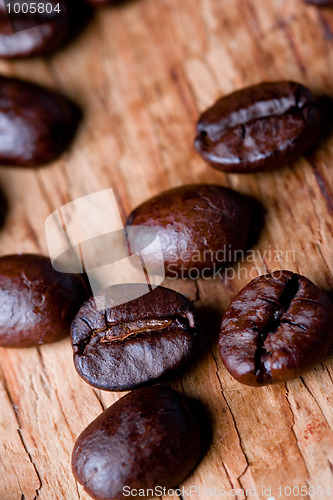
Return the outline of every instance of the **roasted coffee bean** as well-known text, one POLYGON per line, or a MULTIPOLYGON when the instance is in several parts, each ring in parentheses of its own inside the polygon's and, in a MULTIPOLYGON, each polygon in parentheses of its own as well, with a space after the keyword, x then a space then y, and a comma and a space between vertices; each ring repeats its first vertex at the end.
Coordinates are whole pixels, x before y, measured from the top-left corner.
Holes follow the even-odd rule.
MULTIPOLYGON (((72 466, 74 475, 91 497, 97 500, 123 500, 125 493, 134 490, 146 490, 158 487, 173 488, 181 484, 196 465, 200 457, 201 447, 201 432, 180 395, 171 388, 156 386, 136 390, 126 395, 105 411, 86 428, 79 437, 75 445, 72 457, 72 466)), ((147 491, 146 496, 156 496, 147 491)))
MULTIPOLYGON (((134 300, 99 311, 93 297, 88 300, 80 309, 72 325, 72 340, 75 366, 80 376, 90 384, 100 389, 117 391, 128 390, 158 379, 162 376, 182 366, 193 353, 197 339, 197 333, 194 309, 191 303, 182 295, 166 288, 159 287, 134 300)), ((133 288, 137 285, 127 285, 133 288)))
POLYGON ((333 0, 305 0, 306 3, 309 4, 315 5, 321 7, 333 7, 333 0))
POLYGON ((15 1, 0 3, 0 58, 20 58, 32 56, 39 56, 48 54, 61 46, 67 38, 69 30, 69 15, 67 5, 67 0, 38 0, 37 4, 28 1, 24 0, 15 0, 15 1), (36 7, 36 4, 43 6, 36 9, 36 13, 31 12, 31 7, 36 7), (59 5, 60 13, 55 10, 57 5, 59 5), (4 6, 10 3, 10 10, 4 6), (28 5, 29 12, 25 11, 28 5))
POLYGON ((303 276, 287 271, 279 271, 255 279, 239 292, 224 314, 219 341, 221 357, 227 369, 238 381, 248 385, 259 386, 290 380, 298 377, 306 371, 311 369, 327 355, 333 342, 333 307, 327 296, 315 285, 303 276))
POLYGON ((156 229, 162 250, 166 276, 183 278, 187 277, 196 279, 201 275, 208 275, 238 258, 247 245, 253 205, 252 200, 230 189, 214 185, 189 185, 169 190, 147 201, 134 210, 130 215, 126 223, 127 230, 137 226, 141 229, 129 239, 129 248, 131 253, 137 253, 145 247, 145 262, 152 266, 158 264, 154 245, 149 245, 149 229, 156 229))
POLYGON ((24 254, 5 256, 0 258, 0 345, 7 347, 27 347, 56 341, 69 334, 71 323, 80 306, 87 297, 88 292, 86 283, 80 275, 55 272, 49 258, 40 255, 24 254))
POLYGON ((78 111, 75 105, 62 96, 55 92, 21 80, 0 76, 0 164, 15 166, 38 166, 56 159, 68 145, 75 132, 79 117, 78 111))
POLYGON ((195 146, 197 150, 205 160, 218 169, 228 172, 246 173, 272 169, 281 166, 294 160, 305 152, 314 142, 319 135, 320 112, 316 102, 310 91, 301 85, 293 82, 273 82, 252 86, 236 92, 222 98, 200 116, 197 126, 197 136, 195 140, 195 146))

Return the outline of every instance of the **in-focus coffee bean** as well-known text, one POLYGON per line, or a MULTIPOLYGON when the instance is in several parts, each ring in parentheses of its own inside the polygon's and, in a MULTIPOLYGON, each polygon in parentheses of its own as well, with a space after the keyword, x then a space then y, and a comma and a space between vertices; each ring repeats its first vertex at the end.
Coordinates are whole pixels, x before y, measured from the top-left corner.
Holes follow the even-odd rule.
POLYGON ((156 253, 156 247, 147 242, 145 227, 149 235, 149 229, 156 229, 163 254, 165 275, 174 278, 182 278, 187 277, 195 279, 202 275, 210 274, 242 257, 242 252, 247 246, 252 213, 254 205, 252 200, 230 189, 221 186, 213 185, 197 184, 175 188, 164 192, 147 201, 134 210, 128 218, 126 226, 129 231, 137 226, 140 230, 136 233, 129 233, 129 248, 132 253, 139 253, 144 247, 145 251, 145 262, 153 267, 157 266, 159 257, 156 253))
POLYGON ((21 58, 25 57, 46 55, 55 50, 62 45, 68 36, 70 24, 67 4, 67 0, 39 0, 35 2, 23 0, 4 0, 4 3, 0 2, 0 58, 21 58))
POLYGON ((30 254, 7 255, 0 258, 0 345, 7 347, 27 347, 56 341, 69 334, 71 322, 81 305, 87 297, 88 289, 84 280, 80 275, 55 272, 49 258, 43 256, 30 254))
MULTIPOLYGON (((86 382, 100 389, 117 391, 128 390, 158 379, 183 365, 194 352, 197 341, 197 329, 193 305, 185 296, 166 288, 158 287, 138 298, 104 310, 99 310, 93 297, 83 304, 73 322, 71 330, 75 366, 79 374, 86 382)), ((132 288, 138 286, 133 284, 123 286, 132 288)))
POLYGON ((0 133, 0 164, 14 166, 39 166, 55 159, 65 150, 74 134, 79 120, 79 111, 73 103, 58 93, 24 81, 0 76, 0 120, 1 124, 0 133))
MULTIPOLYGON (((126 395, 105 411, 84 430, 77 440, 72 457, 72 465, 74 476, 92 498, 99 500, 121 500, 135 490, 148 490, 156 487, 169 488, 178 487, 195 467, 199 459, 201 450, 201 432, 180 395, 171 388, 156 386, 136 390, 126 395)), ((148 492, 146 496, 154 496, 148 492)))
POLYGON ((242 289, 227 309, 223 318, 219 340, 221 357, 228 371, 240 382, 254 386, 260 386, 290 380, 298 377, 324 359, 333 343, 333 307, 327 296, 315 285, 305 277, 288 271, 279 271, 255 279, 242 289))
POLYGON ((282 81, 255 85, 233 93, 221 99, 200 116, 197 126, 197 135, 195 141, 195 147, 202 157, 213 166, 223 171, 245 173, 267 170, 281 166, 294 160, 312 146, 319 134, 321 117, 317 102, 309 90, 298 83, 282 81))

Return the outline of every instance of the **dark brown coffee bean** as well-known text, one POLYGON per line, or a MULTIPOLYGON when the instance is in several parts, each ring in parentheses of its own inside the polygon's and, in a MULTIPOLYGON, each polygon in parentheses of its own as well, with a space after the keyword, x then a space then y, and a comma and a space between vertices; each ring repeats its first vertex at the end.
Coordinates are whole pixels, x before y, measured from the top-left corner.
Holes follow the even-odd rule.
POLYGON ((315 5, 321 7, 333 7, 333 0, 305 0, 306 3, 309 4, 315 5))
MULTIPOLYGON (((197 332, 193 306, 184 296, 169 289, 158 287, 149 293, 125 303, 99 311, 94 298, 90 298, 80 309, 72 325, 72 340, 75 366, 80 376, 90 384, 100 389, 117 391, 128 390, 158 379, 162 376, 182 366, 193 353, 197 339, 197 332)), ((127 285, 133 288, 137 285, 127 285)))
POLYGON ((197 125, 197 136, 195 140, 195 146, 197 150, 205 160, 218 169, 228 172, 246 173, 266 170, 281 166, 294 160, 301 155, 314 143, 319 133, 320 113, 315 100, 310 91, 301 85, 293 82, 273 82, 252 86, 231 94, 221 99, 201 115, 197 125))
POLYGON ((127 221, 127 231, 138 226, 141 230, 128 236, 130 252, 137 253, 145 247, 145 263, 154 266, 158 257, 155 253, 154 245, 149 246, 149 228, 157 231, 163 254, 165 272, 166 276, 183 278, 187 277, 196 279, 201 275, 207 275, 236 260, 247 245, 252 212, 252 200, 230 189, 214 185, 198 185, 180 186, 165 192, 147 201, 134 210, 130 215, 127 221))
POLYGON ((62 96, 52 91, 24 81, 0 76, 0 120, 1 124, 0 133, 0 164, 15 166, 38 166, 56 159, 68 145, 75 131, 79 116, 78 110, 72 103, 62 96))
POLYGON ((67 5, 67 1, 61 0, 39 0, 35 3, 30 1, 22 0, 9 1, 4 0, 4 3, 0 2, 0 58, 17 58, 46 55, 53 51, 63 44, 68 35, 69 29, 69 15, 67 5), (36 13, 31 13, 31 7, 37 9, 36 13), (55 10, 58 4, 60 12, 55 10), (10 3, 10 8, 4 6, 10 3), (28 5, 29 11, 25 12, 28 5))
MULTIPOLYGON (((72 466, 74 475, 91 497, 97 500, 122 500, 133 490, 137 490, 132 496, 139 495, 139 491, 153 489, 157 487, 173 488, 180 485, 197 464, 201 450, 201 437, 200 430, 179 394, 168 387, 155 386, 136 390, 126 395, 105 411, 82 432, 75 445, 72 458, 72 466)), ((152 497, 155 493, 147 492, 145 496, 152 497)))
POLYGON ((260 386, 290 380, 298 377, 306 371, 311 369, 326 356, 333 342, 333 309, 330 300, 317 286, 303 276, 287 271, 281 271, 256 278, 243 288, 232 302, 224 314, 219 341, 221 357, 228 371, 240 382, 254 386, 260 386))
POLYGON ((80 275, 59 273, 54 270, 49 259, 43 256, 28 254, 11 255, 0 258, 0 345, 7 347, 27 347, 56 341, 69 334, 71 323, 80 306, 86 298, 88 293, 87 286, 83 279, 80 275))

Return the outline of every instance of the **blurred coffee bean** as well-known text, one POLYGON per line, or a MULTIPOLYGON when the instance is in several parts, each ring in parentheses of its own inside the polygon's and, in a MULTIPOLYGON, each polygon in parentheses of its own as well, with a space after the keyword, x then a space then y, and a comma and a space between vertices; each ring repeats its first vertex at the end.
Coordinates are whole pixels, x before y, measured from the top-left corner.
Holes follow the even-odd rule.
POLYGON ((70 29, 70 24, 69 3, 65 0, 37 0, 37 2, 33 2, 25 0, 14 0, 16 1, 5 0, 4 4, 0 2, 0 58, 21 58, 33 56, 42 56, 51 53, 60 47, 68 37, 70 29))
POLYGON ((224 97, 203 113, 199 119, 197 126, 197 135, 195 141, 195 147, 202 157, 213 166, 220 170, 228 172, 248 173, 269 170, 289 163, 296 159, 312 146, 319 134, 321 118, 318 103, 308 89, 298 83, 282 82, 263 83, 246 88, 224 97))
POLYGON ((38 166, 56 159, 66 148, 74 135, 79 119, 79 112, 76 106, 66 98, 55 92, 39 86, 20 80, 0 76, 0 164, 15 166, 38 166))
POLYGON ((81 275, 60 273, 53 269, 50 259, 41 255, 25 254, 19 254, 0 257, 0 345, 7 347, 25 347, 57 341, 69 334, 71 323, 79 308, 88 295, 87 285, 81 275))

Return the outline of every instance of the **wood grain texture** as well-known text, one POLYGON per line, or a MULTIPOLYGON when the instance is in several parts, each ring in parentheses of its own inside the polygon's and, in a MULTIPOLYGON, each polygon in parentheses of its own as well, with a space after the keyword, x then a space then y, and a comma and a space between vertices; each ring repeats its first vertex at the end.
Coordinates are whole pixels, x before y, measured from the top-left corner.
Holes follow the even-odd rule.
MULTIPOLYGON (((109 187, 114 189, 123 219, 137 204, 167 188, 188 183, 211 182, 231 187, 260 200, 266 210, 264 226, 251 261, 234 266, 235 276, 226 273, 209 281, 167 283, 188 295, 198 306, 205 342, 202 351, 191 365, 171 382, 175 388, 203 403, 209 416, 212 432, 212 442, 203 460, 184 485, 204 489, 225 489, 224 498, 268 498, 261 489, 271 487, 275 498, 298 498, 284 493, 285 486, 322 486, 333 495, 333 358, 327 359, 313 371, 293 382, 262 388, 245 387, 231 378, 220 361, 216 340, 223 311, 237 291, 252 278, 269 270, 284 268, 301 272, 329 293, 333 292, 333 135, 327 137, 317 150, 291 165, 274 172, 251 175, 225 175, 206 165, 193 150, 194 127, 198 114, 219 97, 244 86, 265 80, 293 79, 302 82, 319 94, 333 95, 333 11, 305 6, 301 0, 134 0, 125 5, 99 11, 83 33, 67 47, 50 59, 0 63, 1 73, 25 78, 61 90, 76 100, 84 109, 84 118, 75 141, 59 161, 38 170, 0 168, 0 185, 6 195, 9 207, 6 223, 0 234, 0 254, 29 251, 47 253, 44 229, 45 219, 52 211, 73 199, 109 187)), ((80 379, 74 370, 69 338, 56 344, 22 350, 0 349, 0 500, 65 499, 89 499, 71 475, 70 456, 75 439, 87 424, 122 395, 94 390, 80 379)), ((330 498, 313 490, 303 498, 330 498)), ((200 494, 193 492, 191 498, 198 499, 200 494)))

